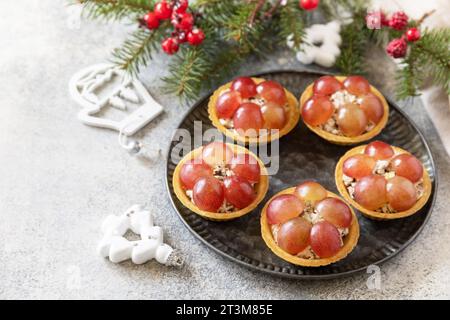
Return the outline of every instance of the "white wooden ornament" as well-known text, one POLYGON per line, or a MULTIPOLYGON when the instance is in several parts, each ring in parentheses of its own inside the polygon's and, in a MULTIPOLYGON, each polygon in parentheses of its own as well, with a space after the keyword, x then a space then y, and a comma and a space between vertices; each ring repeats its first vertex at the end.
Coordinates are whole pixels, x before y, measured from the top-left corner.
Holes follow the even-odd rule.
MULTIPOLYGON (((340 45, 342 40, 340 34, 340 30, 341 24, 337 21, 332 21, 326 24, 314 24, 305 30, 305 43, 301 44, 300 49, 296 55, 297 60, 298 60, 304 64, 310 64, 315 63, 324 67, 332 67, 335 63, 337 58, 340 54, 340 45)), ((294 44, 290 35, 287 40, 287 45, 292 48, 294 44)))
POLYGON ((97 248, 98 254, 105 258, 108 257, 111 262, 118 263, 131 259, 134 264, 142 264, 150 260, 155 259, 160 263, 165 265, 181 267, 183 265, 183 261, 178 252, 168 245, 163 242, 163 231, 161 227, 154 226, 152 214, 139 205, 133 205, 122 215, 118 216, 114 215, 110 215, 106 217, 102 224, 101 229, 103 233, 103 237, 97 248), (140 240, 132 241, 128 240, 124 236, 128 229, 140 236, 140 240))
POLYGON ((98 64, 84 69, 76 73, 69 82, 69 90, 72 98, 80 104, 84 108, 78 113, 78 118, 87 125, 112 129, 119 131, 128 136, 131 136, 146 125, 163 111, 163 107, 153 99, 143 85, 136 79, 131 78, 122 70, 109 64, 98 64), (107 107, 111 107, 126 111, 129 103, 136 104, 140 106, 123 119, 118 121, 103 118, 97 114, 103 109, 107 107), (100 97, 96 91, 109 86, 111 87, 106 97, 100 97), (119 77, 118 85, 112 83, 115 77, 119 77))

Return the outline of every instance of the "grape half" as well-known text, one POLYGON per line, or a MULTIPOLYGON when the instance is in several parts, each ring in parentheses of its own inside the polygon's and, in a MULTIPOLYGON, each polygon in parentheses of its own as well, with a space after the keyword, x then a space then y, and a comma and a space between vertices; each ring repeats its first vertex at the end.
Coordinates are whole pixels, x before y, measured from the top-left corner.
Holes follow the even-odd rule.
POLYGON ((234 80, 231 85, 231 90, 238 92, 239 92, 242 97, 242 98, 247 99, 256 96, 257 92, 256 91, 256 85, 252 78, 248 77, 241 77, 234 80))
POLYGON ((296 196, 289 194, 283 194, 285 195, 280 195, 271 200, 267 208, 267 217, 269 224, 277 224, 282 223, 288 220, 299 216, 303 212, 304 208, 303 204, 296 196))
POLYGON ((245 153, 241 153, 234 156, 231 161, 230 168, 235 175, 245 179, 251 183, 255 183, 259 182, 260 178, 260 166, 256 159, 252 156, 245 153))
POLYGON ((213 167, 217 165, 221 165, 229 163, 233 157, 233 152, 227 145, 223 143, 218 141, 214 141, 203 148, 202 153, 202 158, 209 166, 213 167))
POLYGON ((370 175, 364 177, 355 184, 354 193, 354 197, 355 201, 365 208, 370 210, 374 210, 378 209, 384 205, 387 201, 386 188, 386 180, 383 176, 375 175, 370 175))
POLYGON ((335 93, 337 91, 341 90, 343 87, 342 83, 334 77, 332 76, 322 76, 314 82, 313 89, 314 94, 325 95, 331 95, 335 93))
POLYGON ((284 107, 280 107, 276 105, 269 103, 260 108, 264 119, 264 128, 269 129, 282 129, 284 126, 286 122, 286 116, 285 112, 284 107))
POLYGON ((283 223, 280 227, 277 233, 277 244, 285 251, 293 255, 297 254, 304 250, 309 244, 310 240, 310 234, 312 225, 308 221, 301 217, 297 217, 289 220, 283 223))
POLYGON ((423 167, 420 161, 414 156, 410 154, 403 153, 396 156, 391 160, 390 166, 394 172, 395 171, 396 175, 404 177, 408 179, 414 183, 419 181, 423 176, 423 167))
POLYGON ((366 94, 370 92, 371 90, 369 82, 363 77, 359 76, 349 76, 343 81, 344 88, 352 94, 357 96, 366 94))
POLYGON ((388 144, 384 142, 380 141, 373 141, 366 146, 364 152, 367 155, 372 157, 377 160, 383 160, 390 159, 393 155, 394 157, 394 151, 392 147, 388 144))
POLYGON ((316 126, 321 125, 327 122, 334 112, 334 108, 328 96, 321 96, 317 95, 312 97, 306 101, 301 111, 302 117, 304 121, 308 124, 312 126, 316 126))
POLYGON ((327 258, 333 256, 338 253, 342 246, 342 242, 340 234, 336 227, 328 221, 322 221, 313 225, 310 236, 310 242, 312 250, 321 258, 327 258))
POLYGON ((260 83, 257 87, 257 92, 266 102, 270 102, 279 106, 284 106, 287 102, 287 97, 284 88, 277 82, 268 80, 260 83))
POLYGON ((350 209, 348 205, 341 200, 333 197, 329 197, 319 202, 316 206, 316 211, 327 221, 331 223, 335 226, 341 228, 347 228, 351 225, 352 219, 352 214, 350 209))
POLYGON ((248 181, 237 176, 233 176, 229 177, 226 177, 223 182, 224 183, 225 199, 235 207, 238 209, 242 209, 246 207, 252 203, 256 196, 254 189, 248 181))
POLYGON ((384 114, 384 109, 383 105, 381 101, 376 95, 372 93, 368 93, 362 97, 361 98, 360 108, 364 111, 368 119, 369 120, 376 124, 378 124, 382 118, 384 114))
POLYGON ((367 155, 363 154, 357 154, 350 157, 345 160, 343 164, 343 173, 347 176, 351 177, 358 180, 364 177, 364 176, 371 175, 375 167, 376 163, 375 159, 367 155))
POLYGON ((202 210, 210 212, 216 212, 220 208, 223 203, 224 199, 224 192, 222 184, 219 180, 213 177, 200 177, 196 182, 193 188, 193 200, 196 206, 202 210))
POLYGON ((212 168, 203 161, 196 159, 192 159, 184 163, 180 171, 180 179, 185 189, 191 190, 195 184, 198 178, 203 177, 212 176, 212 168))
POLYGON ((251 136, 257 136, 259 132, 258 131, 263 128, 264 124, 264 119, 259 106, 253 103, 244 103, 238 108, 233 117, 233 121, 234 127, 240 135, 251 136))
POLYGON ((364 132, 366 128, 368 123, 367 118, 364 112, 361 108, 355 104, 347 104, 339 108, 337 116, 337 123, 340 129, 345 136, 353 137, 360 135, 364 132))
POLYGON ((235 91, 227 91, 219 96, 216 103, 216 108, 217 114, 219 118, 227 119, 232 118, 236 110, 238 109, 242 102, 242 99, 240 93, 235 91))
POLYGON ((319 201, 327 197, 327 192, 325 188, 318 183, 314 181, 308 181, 303 183, 296 187, 294 194, 301 200, 305 203, 310 202, 308 203, 314 204, 318 201, 319 201))
POLYGON ((387 199, 391 207, 397 211, 402 211, 410 209, 417 201, 417 192, 415 187, 413 183, 409 180, 403 177, 399 176, 395 176, 387 181, 386 187, 387 193, 387 199))

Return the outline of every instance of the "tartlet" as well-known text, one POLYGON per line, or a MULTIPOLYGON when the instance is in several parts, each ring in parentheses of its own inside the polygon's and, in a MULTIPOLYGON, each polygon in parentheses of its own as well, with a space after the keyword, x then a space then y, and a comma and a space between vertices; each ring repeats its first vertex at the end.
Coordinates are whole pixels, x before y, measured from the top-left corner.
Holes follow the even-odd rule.
MULTIPOLYGON (((294 129, 298 122, 300 117, 297 98, 290 92, 287 89, 283 88, 288 102, 284 105, 285 110, 285 115, 286 119, 283 127, 279 129, 276 134, 271 134, 270 131, 266 134, 258 136, 245 136, 240 134, 233 128, 229 128, 220 121, 225 119, 219 117, 216 107, 219 97, 224 93, 231 90, 232 82, 230 82, 223 85, 216 90, 211 97, 208 104, 208 109, 209 117, 213 124, 220 132, 238 142, 246 144, 251 144, 266 143, 280 138, 288 133, 293 129, 294 129)), ((262 78, 245 78, 248 79, 252 79, 256 85, 260 84, 266 80, 262 78)), ((242 79, 240 77, 236 80, 242 79)))
MULTIPOLYGON (((346 229, 347 233, 344 235, 340 234, 342 242, 342 245, 338 251, 331 256, 325 257, 321 257, 313 253, 311 257, 302 257, 301 253, 297 254, 290 253, 284 250, 276 241, 272 226, 269 222, 268 213, 268 208, 272 200, 280 196, 294 194, 296 187, 291 187, 280 192, 275 195, 267 202, 262 211, 261 218, 260 220, 262 237, 266 244, 271 250, 275 254, 282 259, 296 265, 308 267, 318 267, 331 264, 343 259, 354 249, 358 241, 360 232, 357 218, 352 208, 347 204, 337 195, 327 190, 326 191, 326 199, 331 198, 337 199, 348 207, 348 210, 351 214, 351 225, 346 229)), ((314 252, 310 244, 304 251, 314 252)), ((324 222, 324 220, 320 220, 315 223, 324 222)), ((281 228, 282 227, 278 226, 278 233, 281 228)))
POLYGON ((224 144, 232 150, 234 156, 244 154, 254 158, 256 160, 259 167, 260 173, 259 181, 252 185, 255 195, 253 201, 243 208, 239 209, 235 208, 230 212, 212 212, 200 209, 188 195, 187 191, 182 182, 180 176, 184 164, 185 164, 191 160, 200 158, 203 150, 206 146, 199 147, 193 150, 183 157, 177 165, 174 171, 172 185, 176 195, 183 205, 195 213, 206 219, 216 221, 225 221, 238 218, 254 210, 263 199, 267 193, 269 182, 267 170, 261 160, 253 153, 244 147, 231 144, 224 144))
MULTIPOLYGON (((336 165, 335 176, 336 185, 342 197, 365 216, 375 220, 390 220, 404 218, 412 215, 419 211, 427 202, 431 194, 432 188, 431 181, 427 171, 421 162, 420 164, 423 169, 423 173, 420 179, 414 183, 415 188, 418 193, 416 202, 408 209, 402 210, 393 210, 388 202, 378 209, 373 210, 366 208, 355 200, 350 194, 349 189, 352 185, 350 181, 344 182, 344 162, 352 156, 364 154, 364 151, 368 145, 362 145, 351 149, 342 156, 336 165)), ((402 154, 411 155, 409 152, 399 147, 391 146, 394 152, 393 156, 383 161, 390 162, 394 157, 402 154)), ((374 175, 383 175, 388 180, 396 176, 395 171, 389 169, 389 165, 386 165, 383 173, 382 174, 374 172, 374 175)), ((377 143, 383 143, 379 141, 375 141, 370 144, 377 143)), ((358 180, 359 179, 353 179, 355 184, 358 180)), ((376 160, 380 162, 384 160, 376 160)), ((348 179, 352 179, 350 176, 348 179)), ((353 189, 355 185, 353 183, 353 189)))
MULTIPOLYGON (((373 95, 378 98, 382 105, 383 113, 376 121, 376 123, 370 121, 368 116, 366 130, 362 133, 355 136, 347 136, 340 132, 338 134, 332 133, 332 130, 325 130, 325 123, 318 125, 312 125, 307 123, 303 114, 305 103, 314 96, 314 86, 316 82, 314 82, 305 89, 300 98, 300 109, 304 122, 309 129, 322 138, 332 143, 342 145, 348 145, 357 144, 371 139, 380 133, 386 125, 389 117, 389 107, 387 102, 383 95, 374 87, 370 84, 370 92, 365 93, 373 95)), ((316 80, 317 81, 324 78, 335 78, 341 83, 349 77, 365 79, 357 76, 351 76, 347 77, 343 76, 325 76, 316 80)), ((361 98, 361 96, 366 94, 352 94, 342 87, 336 91, 343 91, 349 96, 356 97, 356 101, 361 98)), ((335 127, 339 127, 336 123, 336 114, 339 107, 336 107, 332 101, 335 109, 332 119, 332 123, 335 127)), ((343 104, 347 104, 347 102, 342 102, 343 104)), ((332 93, 327 96, 331 97, 332 93)))

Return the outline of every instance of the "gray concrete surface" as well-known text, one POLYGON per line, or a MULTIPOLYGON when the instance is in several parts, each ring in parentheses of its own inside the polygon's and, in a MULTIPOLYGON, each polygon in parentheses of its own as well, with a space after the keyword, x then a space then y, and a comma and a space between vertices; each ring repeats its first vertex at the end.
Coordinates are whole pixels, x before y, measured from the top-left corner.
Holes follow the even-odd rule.
MULTIPOLYGON (((164 186, 164 160, 147 166, 131 157, 117 145, 117 135, 111 131, 86 127, 75 119, 79 108, 68 96, 67 84, 71 75, 81 68, 105 60, 111 49, 123 39, 126 31, 124 26, 85 22, 78 31, 66 28, 67 13, 64 7, 52 0, 14 1, 0 1, 0 33, 2 41, 0 52, 0 218, 0 298, 10 299, 85 298, 105 299, 230 298, 268 299, 357 298, 450 298, 450 220, 448 214, 450 190, 450 162, 434 129, 418 99, 403 107, 411 115, 427 137, 436 160, 440 182, 435 210, 423 232, 407 250, 381 267, 381 289, 369 290, 366 284, 369 275, 365 273, 339 280, 315 282, 300 282, 272 277, 245 269, 221 257, 196 240, 182 224, 171 208, 164 186), (97 256, 94 249, 100 237, 99 224, 108 213, 120 213, 134 203, 146 203, 156 215, 156 222, 164 227, 169 243, 187 253, 188 263, 183 270, 170 270, 154 262, 141 266, 126 263, 115 265, 97 256)), ((146 144, 159 143, 166 149, 172 131, 187 109, 176 98, 162 94, 159 76, 164 73, 165 57, 160 57, 141 76, 148 89, 166 108, 165 114, 140 133, 146 144)), ((262 64, 249 63, 243 67, 244 71, 271 70, 281 63, 284 68, 298 67, 291 55, 281 54, 262 64)), ((372 81, 381 85, 384 67, 372 74, 372 81)))

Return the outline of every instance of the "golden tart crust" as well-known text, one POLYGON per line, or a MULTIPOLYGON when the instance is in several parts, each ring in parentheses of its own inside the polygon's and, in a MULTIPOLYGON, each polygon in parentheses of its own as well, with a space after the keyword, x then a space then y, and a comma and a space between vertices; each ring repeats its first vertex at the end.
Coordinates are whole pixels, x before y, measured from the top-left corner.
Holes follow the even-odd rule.
MULTIPOLYGON (((362 145, 351 149, 341 157, 336 166, 335 173, 335 179, 337 188, 344 199, 364 215, 369 218, 376 220, 390 220, 404 218, 412 215, 419 211, 427 202, 431 194, 432 187, 430 178, 424 166, 423 170, 423 194, 414 205, 414 206, 407 210, 393 213, 384 213, 370 210, 365 208, 358 203, 350 196, 346 187, 343 181, 343 164, 345 160, 354 155, 364 153, 366 145, 362 145)), ((395 146, 391 146, 394 150, 395 154, 410 153, 405 150, 395 146)))
POLYGON ((182 203, 186 207, 192 211, 206 219, 216 221, 225 221, 238 218, 254 210, 264 198, 267 192, 269 185, 268 173, 262 161, 253 153, 244 147, 239 146, 237 145, 227 144, 233 151, 236 154, 246 153, 254 157, 259 163, 261 175, 260 180, 254 187, 257 194, 253 202, 245 208, 240 210, 228 213, 222 213, 210 212, 199 209, 191 200, 187 195, 181 183, 180 176, 180 171, 184 163, 201 155, 203 147, 195 149, 182 158, 175 168, 173 176, 172 186, 177 197, 182 203))
MULTIPOLYGON (((387 123, 389 115, 389 107, 387 102, 383 95, 374 87, 371 84, 371 92, 377 96, 382 103, 384 110, 383 116, 378 124, 370 131, 358 136, 354 137, 349 137, 336 135, 328 132, 316 126, 311 126, 305 122, 305 125, 312 131, 319 136, 328 141, 335 144, 342 145, 350 145, 360 143, 371 139, 377 135, 383 130, 387 123)), ((304 104, 313 94, 313 88, 314 82, 305 89, 301 96, 300 101, 300 110, 302 110, 304 104)), ((335 76, 336 79, 342 82, 346 77, 342 76, 335 76)))
MULTIPOLYGON (((350 208, 353 218, 348 234, 343 239, 344 245, 337 254, 329 258, 307 259, 301 258, 297 256, 289 254, 278 246, 273 236, 270 225, 267 220, 266 210, 271 200, 276 197, 283 194, 293 194, 296 187, 291 187, 280 192, 273 196, 265 205, 262 211, 260 222, 261 224, 261 231, 262 237, 266 244, 271 250, 275 254, 282 259, 296 265, 308 267, 318 267, 328 265, 336 262, 346 257, 355 247, 358 241, 360 232, 358 221, 355 213, 351 207, 350 208)), ((327 190, 327 197, 334 197, 342 200, 339 196, 327 190)))
MULTIPOLYGON (((284 127, 280 130, 278 135, 274 135, 268 134, 263 136, 253 137, 243 136, 227 128, 222 124, 220 122, 216 112, 216 103, 221 93, 231 87, 231 82, 228 83, 223 85, 216 90, 211 97, 208 104, 208 109, 209 117, 213 124, 220 132, 236 141, 246 144, 252 144, 265 143, 280 138, 288 133, 293 129, 294 129, 298 122, 300 117, 297 98, 290 92, 286 88, 285 90, 288 102, 288 108, 287 121, 284 127)), ((257 85, 266 79, 260 78, 252 78, 257 85)))

